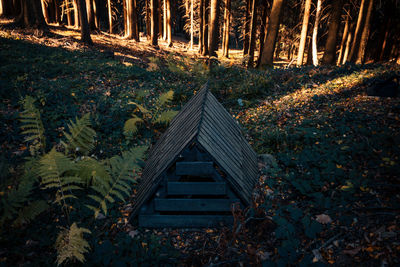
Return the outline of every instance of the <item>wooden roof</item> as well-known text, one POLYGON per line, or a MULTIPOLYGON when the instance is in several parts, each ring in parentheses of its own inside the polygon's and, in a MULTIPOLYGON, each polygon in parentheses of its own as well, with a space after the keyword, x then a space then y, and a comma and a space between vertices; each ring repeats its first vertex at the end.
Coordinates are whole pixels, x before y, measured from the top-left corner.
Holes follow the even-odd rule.
POLYGON ((163 173, 175 162, 177 158, 186 147, 195 141, 205 149, 211 156, 214 160, 215 164, 223 170, 227 176, 226 178, 228 183, 245 204, 251 203, 252 191, 258 177, 257 160, 257 156, 243 136, 239 125, 218 101, 208 89, 208 83, 194 96, 193 96, 171 122, 170 126, 150 151, 148 160, 146 162, 138 189, 132 216, 137 213, 139 209, 155 192, 163 177, 163 173))

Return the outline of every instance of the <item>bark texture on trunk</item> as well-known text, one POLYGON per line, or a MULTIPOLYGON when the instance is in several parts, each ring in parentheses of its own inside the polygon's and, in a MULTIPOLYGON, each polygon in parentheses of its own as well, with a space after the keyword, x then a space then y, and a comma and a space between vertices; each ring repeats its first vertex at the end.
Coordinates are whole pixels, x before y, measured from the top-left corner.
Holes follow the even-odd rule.
POLYGON ((230 27, 231 7, 231 0, 225 0, 224 19, 224 23, 223 42, 223 47, 222 45, 223 52, 223 56, 227 58, 229 57, 229 43, 230 27))
POLYGON ((210 24, 209 39, 209 52, 210 56, 218 57, 217 56, 218 47, 219 35, 219 19, 218 21, 219 15, 219 1, 217 0, 211 0, 210 24))
POLYGON ((94 45, 93 44, 90 34, 90 30, 88 22, 85 0, 76 0, 78 1, 79 15, 81 27, 81 41, 86 44, 90 45, 94 45))
POLYGON ((154 46, 158 46, 158 11, 158 0, 150 0, 151 14, 151 33, 150 31, 151 39, 151 45, 154 46))
POLYGON ((250 32, 251 14, 252 0, 246 0, 246 9, 244 25, 243 44, 243 55, 247 55, 249 50, 249 38, 250 32))
POLYGON ((171 0, 166 0, 166 14, 167 32, 167 42, 169 47, 173 46, 172 45, 172 28, 171 11, 171 0))
POLYGON ((304 54, 307 36, 310 13, 311 5, 311 0, 306 0, 304 9, 304 13, 302 27, 300 40, 299 47, 297 62, 297 66, 301 66, 303 63, 304 54))
POLYGON ((349 56, 349 61, 355 62, 356 60, 357 55, 359 47, 359 42, 361 37, 362 29, 365 19, 365 2, 369 0, 361 0, 361 3, 358 16, 356 27, 354 34, 353 40, 350 51, 349 56))
POLYGON ((337 63, 337 65, 340 65, 342 61, 344 53, 345 47, 346 42, 349 34, 349 26, 350 16, 348 15, 346 15, 345 27, 344 28, 341 42, 340 47, 337 63))
POLYGON ((284 0, 274 0, 272 5, 267 34, 266 40, 263 51, 261 55, 260 66, 260 68, 271 67, 273 64, 273 54, 275 49, 276 37, 279 29, 279 25, 280 15, 282 7, 284 0))
POLYGON ((107 2, 108 14, 109 30, 110 34, 114 33, 113 32, 113 26, 112 11, 112 7, 111 0, 108 0, 107 2))
POLYGON ((318 40, 317 39, 319 23, 321 10, 322 2, 322 0, 318 0, 317 3, 316 14, 314 26, 313 30, 312 41, 312 51, 313 65, 316 66, 318 65, 318 48, 317 44, 318 40))
POLYGON ((256 25, 257 19, 257 5, 258 1, 257 0, 253 0, 252 3, 251 19, 250 28, 249 48, 249 52, 248 53, 249 57, 248 59, 248 63, 247 67, 253 67, 254 58, 255 42, 256 33, 257 23, 256 25))
POLYGON ((209 0, 204 0, 204 6, 203 21, 204 25, 203 23, 203 48, 202 55, 205 56, 209 54, 208 45, 209 26, 209 20, 208 22, 209 16, 209 0))
POLYGON ((326 41, 324 54, 322 60, 322 64, 331 65, 335 64, 336 49, 337 35, 340 25, 340 21, 342 12, 343 4, 344 4, 343 0, 335 0, 332 5, 332 12, 329 20, 329 24, 327 40, 326 41))
POLYGON ((203 31, 204 23, 203 18, 204 14, 204 0, 200 0, 199 3, 199 53, 202 54, 203 50, 203 42, 204 44, 203 37, 203 31))
POLYGON ((366 56, 366 49, 368 42, 370 30, 370 24, 372 13, 373 8, 374 0, 369 0, 368 3, 368 7, 364 25, 362 33, 356 61, 357 64, 364 64, 366 56))

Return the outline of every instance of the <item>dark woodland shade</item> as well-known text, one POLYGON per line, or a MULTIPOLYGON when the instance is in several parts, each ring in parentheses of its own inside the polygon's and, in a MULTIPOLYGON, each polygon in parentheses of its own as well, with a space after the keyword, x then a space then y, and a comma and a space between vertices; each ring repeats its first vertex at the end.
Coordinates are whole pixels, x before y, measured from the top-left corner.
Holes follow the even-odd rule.
POLYGON ((194 142, 208 152, 213 159, 214 163, 226 174, 226 181, 243 203, 247 205, 251 202, 253 188, 258 178, 257 160, 257 156, 245 139, 242 134, 239 125, 217 100, 208 89, 207 83, 196 95, 192 97, 179 113, 173 120, 170 126, 151 150, 142 175, 134 205, 133 215, 135 216, 141 207, 155 192, 163 178, 163 174, 175 163, 182 151, 194 142))

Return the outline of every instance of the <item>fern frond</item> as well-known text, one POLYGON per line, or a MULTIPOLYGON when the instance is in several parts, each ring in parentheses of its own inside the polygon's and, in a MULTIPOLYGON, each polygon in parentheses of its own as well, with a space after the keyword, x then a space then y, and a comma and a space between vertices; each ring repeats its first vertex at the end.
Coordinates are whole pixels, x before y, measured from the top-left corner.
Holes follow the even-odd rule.
POLYGON ((70 175, 76 172, 76 167, 72 161, 62 153, 58 152, 53 148, 50 152, 42 157, 40 161, 40 167, 39 172, 41 179, 42 177, 41 184, 43 189, 57 189, 57 198, 63 201, 65 201, 66 198, 73 197, 72 190, 81 189, 77 184, 81 184, 84 182, 78 177, 70 175))
POLYGON ((163 106, 167 104, 171 101, 172 101, 172 100, 174 96, 174 92, 171 90, 167 92, 162 94, 158 97, 158 104, 159 106, 163 106))
POLYGON ((138 103, 131 101, 127 103, 130 104, 131 104, 136 106, 139 110, 141 112, 144 114, 152 113, 142 105, 138 103))
POLYGON ((74 222, 69 229, 63 229, 58 235, 56 240, 57 258, 57 265, 60 265, 66 261, 72 262, 76 260, 80 261, 82 263, 84 262, 85 258, 84 254, 88 252, 90 248, 89 244, 84 238, 83 234, 86 233, 91 234, 91 231, 85 228, 79 227, 74 222))
POLYGON ((80 118, 81 119, 76 118, 76 122, 70 121, 70 124, 68 124, 68 129, 69 127, 70 134, 63 132, 69 142, 66 143, 62 142, 65 147, 67 151, 78 151, 82 154, 87 155, 94 147, 94 140, 96 133, 91 127, 90 117, 89 113, 80 118))
POLYGON ((135 115, 133 115, 133 117, 125 122, 124 127, 124 135, 128 137, 129 137, 136 133, 138 130, 137 124, 143 122, 143 120, 135 115))
POLYGON ((145 98, 144 97, 148 94, 148 90, 138 90, 136 94, 136 95, 135 99, 141 101, 145 98))
POLYGON ((143 158, 148 146, 139 146, 122 153, 122 156, 116 156, 110 159, 110 163, 109 172, 111 177, 111 181, 102 184, 92 186, 92 188, 98 195, 88 195, 98 204, 97 208, 88 204, 88 208, 92 209, 95 213, 96 218, 101 209, 106 216, 107 212, 107 202, 112 203, 116 201, 116 198, 124 202, 125 197, 130 195, 131 189, 131 184, 136 183, 136 173, 133 171, 140 168, 138 164, 143 158))
POLYGON ((20 127, 24 136, 25 134, 25 142, 31 143, 30 148, 31 155, 35 155, 38 151, 42 150, 43 153, 46 145, 44 133, 44 129, 39 110, 35 106, 35 99, 27 95, 23 101, 23 105, 24 111, 20 115, 20 121, 22 125, 20 127))
POLYGON ((19 212, 18 216, 14 222, 13 221, 13 226, 18 227, 31 221, 40 214, 49 208, 49 205, 43 200, 39 200, 31 203, 27 206, 26 206, 21 210, 19 212))
POLYGON ((76 166, 77 168, 77 176, 80 177, 86 186, 94 185, 97 184, 102 183, 105 181, 109 181, 111 178, 106 169, 104 165, 95 159, 90 157, 84 157, 81 161, 77 162, 76 166))
POLYGON ((178 111, 171 110, 167 110, 159 114, 155 120, 154 123, 163 123, 167 124, 177 115, 178 111))

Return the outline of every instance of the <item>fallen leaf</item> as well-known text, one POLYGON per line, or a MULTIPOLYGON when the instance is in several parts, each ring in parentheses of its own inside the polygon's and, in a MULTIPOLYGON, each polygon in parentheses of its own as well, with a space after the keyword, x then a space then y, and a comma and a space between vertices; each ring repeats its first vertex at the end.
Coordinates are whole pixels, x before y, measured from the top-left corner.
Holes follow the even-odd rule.
POLYGON ((329 215, 323 214, 319 214, 321 215, 316 215, 316 221, 322 224, 328 224, 332 222, 332 220, 329 215))
POLYGON ((358 254, 361 249, 361 247, 357 247, 357 248, 346 250, 343 251, 343 253, 351 256, 356 256, 354 255, 358 254))

